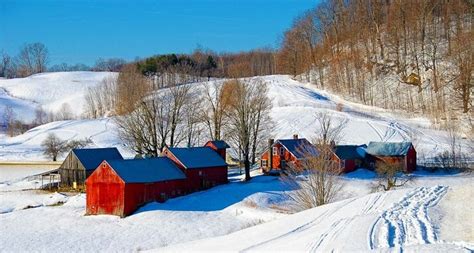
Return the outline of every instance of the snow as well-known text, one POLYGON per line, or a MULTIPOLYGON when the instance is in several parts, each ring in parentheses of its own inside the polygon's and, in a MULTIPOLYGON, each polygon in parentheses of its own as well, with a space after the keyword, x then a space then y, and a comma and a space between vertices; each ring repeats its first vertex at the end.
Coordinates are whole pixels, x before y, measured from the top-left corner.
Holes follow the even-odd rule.
MULTIPOLYGON (((427 119, 420 118, 412 119, 392 114, 383 109, 349 102, 309 84, 301 83, 292 79, 288 76, 278 75, 251 78, 250 81, 262 80, 266 82, 269 88, 269 97, 273 104, 270 115, 274 123, 272 133, 273 138, 290 138, 295 133, 310 140, 314 139, 318 130, 316 114, 323 112, 329 113, 335 121, 347 120, 347 126, 344 130, 340 144, 366 144, 372 141, 388 141, 392 142, 413 141, 419 157, 429 158, 449 149, 449 143, 446 132, 430 129, 431 125, 427 119)), ((40 145, 48 133, 54 133, 64 140, 91 138, 95 147, 118 147, 125 157, 134 157, 133 152, 123 145, 117 133, 113 117, 93 120, 75 120, 54 122, 37 127, 20 136, 0 138, 0 160, 46 160, 42 154, 40 145)), ((114 73, 100 72, 61 72, 34 75, 27 78, 18 79, 0 80, 0 85, 16 96, 21 96, 37 101, 53 109, 58 109, 62 102, 69 102, 78 113, 83 109, 83 96, 86 88, 95 85, 103 78, 114 73), (70 86, 76 87, 70 92, 70 86)), ((460 140, 464 151, 474 145, 473 139, 460 140)), ((196 86, 195 92, 201 92, 204 85, 210 82, 192 84, 196 86)), ((5 101, 17 101, 10 97, 5 101)), ((221 79, 212 82, 222 83, 221 79)))
MULTIPOLYGON (((127 218, 103 215, 97 216, 85 216, 85 194, 57 193, 36 190, 40 182, 29 176, 51 169, 46 167, 0 165, 0 251, 17 252, 39 251, 43 252, 58 251, 138 251, 143 250, 181 252, 186 251, 285 251, 347 252, 374 251, 469 252, 474 250, 473 191, 473 175, 464 173, 452 174, 417 171, 413 175, 414 180, 400 189, 388 192, 371 192, 376 176, 374 172, 360 169, 341 177, 344 187, 334 203, 296 213, 289 208, 288 187, 276 177, 260 175, 258 171, 252 171, 253 180, 244 183, 237 169, 229 172, 231 183, 170 200, 164 203, 149 203, 127 218)), ((315 113, 328 112, 334 118, 348 121, 341 144, 366 144, 371 141, 407 141, 415 135, 414 144, 419 156, 433 156, 449 147, 446 132, 431 129, 431 124, 426 118, 407 118, 379 108, 353 103, 304 83, 297 82, 286 76, 260 76, 269 86, 269 97, 274 106, 271 113, 275 128, 272 133, 274 138, 289 138, 296 133, 311 140, 317 131, 315 113)), ((20 79, 0 79, 0 106, 10 104, 21 117, 31 118, 37 104, 56 111, 64 102, 71 103, 77 115, 82 112, 84 91, 111 73, 79 72, 47 73, 20 79)), ((9 137, 0 134, 0 160, 45 160, 40 144, 50 132, 65 140, 91 138, 93 147, 117 147, 124 157, 133 157, 133 152, 119 139, 113 117, 93 120, 84 119, 53 122, 34 128, 19 136, 9 137)), ((474 146, 471 139, 461 140, 463 147, 474 146)))
POLYGON ((61 108, 62 104, 67 103, 71 107, 72 111, 76 116, 80 116, 84 111, 84 95, 89 87, 96 87, 105 77, 116 77, 118 73, 108 72, 95 72, 79 71, 77 72, 60 72, 36 74, 25 78, 5 79, 0 79, 0 107, 2 113, 5 106, 10 105, 17 115, 18 119, 28 122, 34 120, 34 111, 37 106, 41 105, 45 111, 57 112, 61 108))

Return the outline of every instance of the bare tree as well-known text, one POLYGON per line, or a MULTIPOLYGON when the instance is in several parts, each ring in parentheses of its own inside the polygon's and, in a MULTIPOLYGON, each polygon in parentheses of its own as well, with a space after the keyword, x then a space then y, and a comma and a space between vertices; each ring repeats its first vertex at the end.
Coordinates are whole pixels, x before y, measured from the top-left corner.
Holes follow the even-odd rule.
POLYGON ((3 122, 6 128, 7 132, 9 136, 14 136, 15 134, 14 123, 16 120, 16 114, 12 107, 8 105, 4 108, 3 118, 3 122))
POLYGON ((226 110, 228 110, 229 104, 229 98, 230 92, 225 92, 225 87, 229 87, 224 84, 221 84, 217 82, 214 82, 205 84, 204 105, 201 113, 203 121, 205 122, 212 140, 220 140, 222 137, 222 133, 224 126, 226 123, 226 110))
POLYGON ((343 130, 346 128, 348 121, 346 118, 340 119, 333 117, 328 113, 317 113, 315 116, 317 123, 319 129, 318 130, 316 139, 317 139, 319 145, 328 145, 335 144, 340 141, 343 136, 343 130))
POLYGON ((261 100, 268 101, 266 84, 262 84, 248 81, 244 82, 237 80, 233 80, 224 84, 228 86, 227 92, 231 92, 231 97, 230 107, 228 113, 230 138, 234 139, 239 147, 242 158, 245 168, 245 180, 250 180, 250 167, 252 147, 254 140, 258 140, 258 137, 261 133, 261 129, 256 129, 257 125, 257 122, 261 121, 269 111, 270 106, 262 106, 265 102, 261 100))
POLYGON ((134 110, 138 103, 150 92, 151 88, 150 81, 145 78, 137 69, 137 67, 133 64, 124 66, 119 74, 117 81, 116 96, 116 106, 115 113, 119 115, 123 115, 128 113, 134 110))
POLYGON ((109 114, 115 114, 115 110, 117 106, 117 79, 111 76, 103 79, 98 86, 90 87, 85 95, 86 104, 85 105, 85 113, 87 117, 96 118, 105 116, 109 114))
POLYGON ((388 191, 394 188, 403 186, 404 185, 411 180, 411 177, 403 174, 403 165, 401 162, 397 163, 390 163, 383 161, 377 161, 375 170, 378 176, 377 182, 375 186, 375 190, 381 190, 388 191))
POLYGON ((56 114, 56 120, 70 120, 74 118, 74 114, 73 114, 71 106, 67 103, 63 103, 60 108, 58 112, 56 114))
POLYGON ((38 105, 35 110, 35 118, 34 123, 38 125, 45 124, 47 121, 47 115, 45 111, 44 110, 41 105, 38 105))
POLYGON ((49 54, 48 50, 44 44, 36 42, 38 43, 33 43, 24 45, 20 50, 18 57, 20 75, 27 76, 32 74, 45 72, 47 69, 47 65, 49 58, 49 54))
POLYGON ((44 155, 53 160, 53 161, 57 161, 58 156, 60 155, 67 150, 66 141, 64 141, 57 137, 54 133, 50 133, 42 143, 41 146, 42 146, 44 155))
POLYGON ((343 184, 338 176, 342 171, 338 164, 331 159, 333 155, 332 148, 328 145, 320 145, 317 150, 314 146, 299 146, 299 151, 304 158, 298 163, 290 163, 283 177, 283 181, 290 186, 294 190, 287 194, 297 209, 307 209, 326 204, 334 200, 337 195, 341 191, 343 184))

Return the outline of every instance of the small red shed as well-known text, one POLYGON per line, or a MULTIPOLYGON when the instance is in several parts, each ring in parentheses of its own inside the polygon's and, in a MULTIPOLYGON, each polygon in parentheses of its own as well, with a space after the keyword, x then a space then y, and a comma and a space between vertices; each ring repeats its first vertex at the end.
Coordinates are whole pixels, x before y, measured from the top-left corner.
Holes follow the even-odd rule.
POLYGON ((182 171, 169 159, 164 157, 159 158, 103 161, 95 171, 90 176, 86 181, 86 213, 91 215, 102 214, 118 215, 124 217, 134 212, 137 208, 146 203, 154 201, 161 202, 174 197, 184 194, 184 189, 186 181, 186 177, 182 171))
POLYGON ((269 141, 269 148, 261 155, 260 165, 263 173, 270 173, 276 171, 284 170, 288 164, 299 166, 301 160, 305 158, 308 154, 314 155, 318 155, 317 148, 306 139, 304 138, 298 138, 298 135, 294 135, 292 139, 280 139, 275 142, 271 139, 269 141))
POLYGON ((221 154, 212 148, 207 146, 205 147, 175 148, 168 148, 163 151, 163 155, 174 161, 177 165, 185 174, 187 179, 186 182, 186 188, 188 192, 200 191, 220 184, 224 184, 228 182, 228 166, 221 154))
POLYGON ((392 164, 401 163, 405 172, 409 173, 413 172, 416 168, 416 151, 414 147, 411 142, 370 142, 366 149, 368 163, 371 168, 374 169, 377 161, 381 161, 392 164))

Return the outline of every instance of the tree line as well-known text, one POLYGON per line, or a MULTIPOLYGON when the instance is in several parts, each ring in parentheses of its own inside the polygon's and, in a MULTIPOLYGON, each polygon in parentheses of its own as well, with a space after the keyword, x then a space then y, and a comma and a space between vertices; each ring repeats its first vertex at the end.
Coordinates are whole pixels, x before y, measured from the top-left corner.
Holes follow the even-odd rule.
POLYGON ((327 89, 346 95, 366 104, 410 112, 419 112, 439 118, 454 111, 469 112, 472 106, 473 46, 472 14, 473 6, 471 1, 423 0, 410 1, 406 0, 385 1, 381 0, 326 0, 297 18, 290 29, 285 32, 277 59, 278 72, 288 73, 327 89))

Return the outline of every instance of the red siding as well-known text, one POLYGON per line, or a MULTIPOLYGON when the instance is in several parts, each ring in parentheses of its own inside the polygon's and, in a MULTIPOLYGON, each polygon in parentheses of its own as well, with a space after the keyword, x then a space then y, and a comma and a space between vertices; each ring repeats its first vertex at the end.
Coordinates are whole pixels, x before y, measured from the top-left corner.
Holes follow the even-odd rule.
POLYGON ((185 186, 186 180, 184 179, 165 181, 150 183, 124 183, 122 179, 114 172, 105 161, 99 167, 86 181, 87 190, 86 195, 86 214, 109 214, 124 217, 134 212, 141 206, 149 202, 156 201, 162 202, 167 199, 179 196, 185 193, 185 186))
POLYGON ((224 160, 225 162, 226 158, 226 149, 219 149, 210 141, 209 141, 204 145, 207 147, 209 147, 216 151, 224 160))
POLYGON ((109 214, 122 216, 124 209, 124 190, 125 184, 115 172, 111 169, 107 163, 103 162, 86 181, 87 192, 86 193, 86 214, 109 214))
MULTIPOLYGON (((277 148, 277 153, 273 152, 273 166, 272 164, 273 169, 280 170, 282 169, 282 160, 286 162, 286 164, 291 163, 295 163, 297 167, 298 165, 299 167, 299 162, 297 158, 290 152, 284 148, 282 154, 281 149, 282 145, 279 143, 277 143, 273 146, 277 148)), ((267 149, 263 154, 262 153, 261 160, 267 160, 268 162, 269 157, 269 153, 267 149)), ((263 172, 268 172, 270 168, 265 167, 261 167, 263 172)), ((268 163, 267 162, 268 166, 270 165, 269 161, 268 163)))
POLYGON ((186 184, 185 188, 186 192, 193 192, 198 191, 212 187, 218 185, 228 183, 228 166, 217 167, 197 168, 185 168, 183 164, 168 150, 166 150, 162 153, 173 161, 174 161, 180 170, 181 169, 185 174, 186 176, 186 184))

